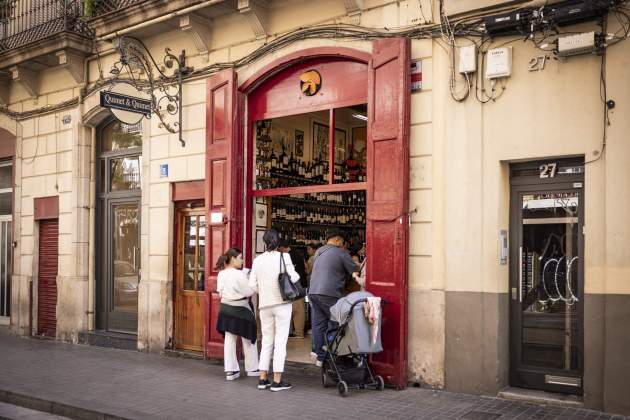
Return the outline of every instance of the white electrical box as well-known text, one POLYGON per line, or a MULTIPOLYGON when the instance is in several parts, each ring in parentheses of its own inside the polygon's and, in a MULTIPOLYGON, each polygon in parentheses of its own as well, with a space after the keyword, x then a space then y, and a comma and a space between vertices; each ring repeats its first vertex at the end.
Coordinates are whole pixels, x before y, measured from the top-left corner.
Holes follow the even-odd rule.
POLYGON ((476 72, 477 68, 477 52, 476 45, 464 46, 466 47, 461 47, 459 51, 459 73, 463 74, 472 73, 476 72))
POLYGON ((508 77, 511 75, 512 61, 512 46, 505 47, 488 50, 486 58, 486 68, 485 77, 489 79, 508 77))
POLYGON ((558 38, 558 55, 566 57, 567 56, 590 53, 595 49, 595 32, 587 32, 558 38))

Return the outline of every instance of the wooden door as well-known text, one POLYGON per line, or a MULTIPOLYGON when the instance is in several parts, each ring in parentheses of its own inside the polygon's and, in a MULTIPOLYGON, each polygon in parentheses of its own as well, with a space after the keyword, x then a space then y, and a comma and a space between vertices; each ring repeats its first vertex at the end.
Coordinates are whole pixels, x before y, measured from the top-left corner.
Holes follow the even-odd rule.
POLYGON ((197 351, 203 351, 203 345, 205 302, 204 290, 205 286, 205 209, 180 209, 177 214, 176 227, 176 248, 177 252, 175 272, 176 273, 175 286, 176 301, 175 306, 175 342, 176 348, 197 351))
POLYGON ((37 334, 52 337, 56 337, 56 316, 57 294, 58 254, 58 219, 40 220, 39 233, 39 257, 38 280, 38 315, 37 334))
POLYGON ((374 42, 373 55, 369 68, 368 83, 368 108, 369 112, 368 135, 368 178, 367 201, 367 290, 388 301, 383 311, 382 339, 384 351, 373 357, 373 365, 389 384, 402 389, 406 386, 407 342, 407 309, 408 221, 409 158, 410 50, 409 39, 385 39, 374 42))
POLYGON ((242 120, 241 115, 237 112, 238 102, 242 100, 242 94, 237 92, 237 75, 233 69, 227 69, 212 76, 207 80, 206 143, 206 181, 205 194, 207 235, 206 258, 205 262, 207 275, 205 292, 206 302, 205 352, 206 357, 223 358, 223 336, 215 330, 220 303, 220 298, 217 292, 217 274, 213 267, 219 256, 227 249, 234 246, 242 249, 243 237, 243 173, 242 120))

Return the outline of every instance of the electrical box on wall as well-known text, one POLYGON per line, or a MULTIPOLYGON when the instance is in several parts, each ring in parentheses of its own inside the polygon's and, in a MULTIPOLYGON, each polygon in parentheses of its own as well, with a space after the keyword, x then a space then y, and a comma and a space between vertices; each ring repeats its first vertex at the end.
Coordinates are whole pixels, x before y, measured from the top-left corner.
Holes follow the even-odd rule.
POLYGON ((566 36, 558 38, 558 55, 563 57, 580 54, 591 53, 595 48, 595 32, 586 32, 588 33, 583 33, 566 36))
POLYGON ((512 46, 505 47, 488 50, 486 58, 486 68, 485 77, 489 79, 508 77, 511 75, 512 61, 512 46))
POLYGON ((464 74, 470 73, 474 73, 477 69, 477 52, 476 45, 464 46, 466 47, 461 47, 459 51, 459 73, 464 74))

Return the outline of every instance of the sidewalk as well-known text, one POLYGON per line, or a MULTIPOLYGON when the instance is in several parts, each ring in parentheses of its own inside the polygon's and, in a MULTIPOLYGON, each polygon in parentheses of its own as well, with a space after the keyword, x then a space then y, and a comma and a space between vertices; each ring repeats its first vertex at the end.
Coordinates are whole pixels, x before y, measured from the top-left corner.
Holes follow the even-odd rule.
POLYGON ((0 401, 23 405, 74 418, 193 419, 332 419, 464 419, 477 420, 510 419, 623 419, 593 411, 535 405, 492 398, 413 388, 402 391, 355 391, 347 398, 339 397, 335 388, 322 389, 316 369, 293 366, 287 368, 286 378, 295 386, 292 390, 276 393, 256 390, 257 378, 242 378, 233 382, 225 382, 221 365, 204 361, 176 358, 130 351, 92 347, 17 337, 0 328, 0 401))

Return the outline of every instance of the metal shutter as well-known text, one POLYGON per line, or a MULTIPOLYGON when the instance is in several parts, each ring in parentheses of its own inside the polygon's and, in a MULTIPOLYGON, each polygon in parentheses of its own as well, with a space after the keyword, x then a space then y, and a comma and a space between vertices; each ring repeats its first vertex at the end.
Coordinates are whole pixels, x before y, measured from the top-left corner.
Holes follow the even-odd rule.
POLYGON ((58 219, 40 220, 39 255, 38 294, 38 334, 53 337, 55 337, 56 329, 57 280, 58 266, 58 219))

